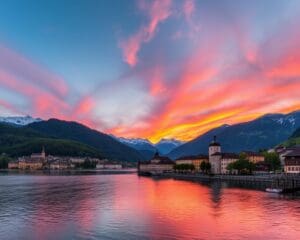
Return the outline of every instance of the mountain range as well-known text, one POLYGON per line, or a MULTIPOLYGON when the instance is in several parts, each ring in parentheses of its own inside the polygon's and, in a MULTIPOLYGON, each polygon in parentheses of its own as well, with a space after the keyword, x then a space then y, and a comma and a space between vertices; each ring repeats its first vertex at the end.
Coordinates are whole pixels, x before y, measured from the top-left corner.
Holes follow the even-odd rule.
POLYGON ((298 128, 291 136, 291 137, 287 139, 287 140, 282 143, 282 145, 288 147, 292 147, 296 145, 300 145, 300 128, 298 128))
POLYGON ((121 138, 110 135, 108 135, 75 122, 64 121, 56 119, 51 119, 44 121, 38 118, 24 117, 18 117, 0 118, 0 152, 5 152, 12 155, 27 154, 31 151, 38 151, 44 144, 47 152, 47 146, 51 154, 62 154, 92 156, 100 156, 112 160, 131 162, 151 159, 156 152, 174 159, 189 155, 207 154, 209 144, 213 138, 213 136, 217 136, 217 140, 221 143, 222 151, 238 153, 243 150, 256 151, 273 147, 290 139, 299 139, 299 134, 300 130, 296 131, 300 126, 300 111, 296 111, 288 114, 267 114, 251 121, 232 125, 223 125, 211 130, 188 142, 183 142, 172 139, 163 139, 155 145, 146 139, 141 139, 137 138, 133 139, 121 138))
POLYGON ((89 128, 79 123, 64 121, 56 119, 50 119, 46 121, 35 121, 25 125, 13 122, 5 122, 0 125, 0 152, 4 152, 13 156, 28 155, 32 153, 32 151, 40 151, 43 145, 44 146, 48 154, 72 155, 87 156, 96 156, 113 160, 132 162, 134 162, 145 159, 138 151, 120 142, 108 135, 89 128))
POLYGON ((114 136, 117 140, 139 151, 142 155, 146 157, 146 159, 151 159, 155 154, 157 152, 161 155, 165 155, 167 154, 177 147, 183 144, 184 142, 174 139, 161 139, 158 143, 154 144, 149 141, 150 140, 139 138, 125 138, 121 137, 119 138, 114 136))
POLYGON ((172 150, 167 156, 173 159, 188 155, 207 154, 208 150, 208 146, 214 136, 217 136, 218 142, 220 142, 222 147, 222 151, 239 153, 239 152, 244 150, 255 151, 262 149, 267 149, 281 143, 290 137, 296 129, 300 127, 300 111, 296 111, 288 114, 267 114, 252 121, 242 123, 233 125, 223 125, 217 128, 213 129, 194 139, 172 150))

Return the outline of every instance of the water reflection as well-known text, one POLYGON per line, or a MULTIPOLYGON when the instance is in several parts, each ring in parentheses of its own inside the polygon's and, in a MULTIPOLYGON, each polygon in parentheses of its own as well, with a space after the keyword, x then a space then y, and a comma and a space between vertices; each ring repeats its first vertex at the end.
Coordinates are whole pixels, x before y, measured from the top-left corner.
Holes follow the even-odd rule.
POLYGON ((150 178, 139 177, 134 174, 126 174, 122 175, 46 176, 0 176, 0 239, 135 239, 190 239, 194 238, 199 239, 297 239, 300 234, 299 224, 300 220, 300 196, 285 196, 269 194, 258 191, 235 188, 229 188, 223 183, 216 182, 209 185, 184 181, 166 180, 154 180, 150 178))

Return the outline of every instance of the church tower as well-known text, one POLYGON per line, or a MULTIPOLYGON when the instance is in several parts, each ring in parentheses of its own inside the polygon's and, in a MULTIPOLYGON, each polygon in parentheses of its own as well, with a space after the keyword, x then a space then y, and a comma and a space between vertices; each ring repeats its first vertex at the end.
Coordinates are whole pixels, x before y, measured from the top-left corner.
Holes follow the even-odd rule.
POLYGON ((45 159, 46 157, 45 149, 44 146, 43 146, 41 154, 41 158, 45 159))
POLYGON ((221 145, 217 142, 216 137, 215 135, 213 139, 213 140, 209 145, 209 156, 211 156, 213 154, 217 153, 221 153, 221 145))
POLYGON ((209 162, 211 165, 211 172, 214 174, 220 174, 221 172, 221 162, 222 156, 221 149, 221 145, 217 142, 216 137, 215 135, 213 140, 209 145, 209 162))

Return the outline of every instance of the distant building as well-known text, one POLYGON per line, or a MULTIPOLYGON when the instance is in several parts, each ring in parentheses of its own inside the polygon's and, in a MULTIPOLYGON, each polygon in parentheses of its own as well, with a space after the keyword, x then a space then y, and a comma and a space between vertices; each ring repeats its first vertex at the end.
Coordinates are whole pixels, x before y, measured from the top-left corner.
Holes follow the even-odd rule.
POLYGON ((122 165, 121 164, 107 163, 99 163, 96 165, 96 169, 122 169, 122 165))
POLYGON ((247 158, 247 160, 248 160, 253 163, 255 164, 261 162, 263 162, 265 159, 264 155, 260 153, 249 151, 244 151, 241 153, 245 153, 247 158))
POLYGON ((297 146, 289 147, 279 146, 274 149, 274 150, 278 155, 280 159, 281 165, 284 166, 285 164, 285 156, 290 153, 298 149, 300 149, 300 146, 299 145, 295 145, 297 146))
POLYGON ((84 163, 86 158, 75 157, 71 157, 70 159, 71 163, 76 164, 80 164, 84 163))
POLYGON ((43 162, 35 159, 31 159, 30 157, 23 157, 18 159, 18 168, 22 170, 39 170, 43 168, 43 162))
POLYGON ((11 169, 31 170, 38 170, 43 169, 43 168, 46 163, 46 156, 44 148, 43 148, 41 152, 42 153, 34 153, 30 155, 32 156, 22 157, 18 158, 18 160, 14 162, 10 162, 8 165, 8 168, 11 169))
POLYGON ((211 165, 211 172, 214 174, 228 174, 229 172, 227 169, 228 164, 229 164, 238 160, 239 158, 239 156, 237 154, 233 153, 222 153, 221 151, 221 147, 220 143, 217 142, 216 137, 215 135, 213 140, 209 145, 209 162, 211 165))
POLYGON ((10 161, 8 164, 8 168, 11 169, 18 169, 19 167, 19 162, 17 161, 10 161))
POLYGON ((207 155, 197 155, 195 156, 188 156, 182 157, 176 160, 176 165, 185 164, 189 164, 194 165, 195 169, 196 173, 197 172, 201 171, 200 166, 203 161, 208 162, 209 160, 207 155))
POLYGON ((51 161, 49 161, 49 169, 52 170, 59 170, 68 169, 72 167, 70 163, 69 159, 65 158, 62 158, 56 157, 55 160, 51 161))
POLYGON ((44 147, 43 146, 41 153, 32 153, 30 157, 32 161, 41 161, 45 162, 46 160, 46 155, 44 147))
POLYGON ((287 173, 300 173, 300 148, 298 148, 286 154, 284 158, 284 172, 287 173))
POLYGON ((175 163, 167 157, 163 157, 156 153, 152 160, 144 162, 139 162, 138 167, 139 174, 158 174, 168 172, 172 172, 174 167, 175 163))

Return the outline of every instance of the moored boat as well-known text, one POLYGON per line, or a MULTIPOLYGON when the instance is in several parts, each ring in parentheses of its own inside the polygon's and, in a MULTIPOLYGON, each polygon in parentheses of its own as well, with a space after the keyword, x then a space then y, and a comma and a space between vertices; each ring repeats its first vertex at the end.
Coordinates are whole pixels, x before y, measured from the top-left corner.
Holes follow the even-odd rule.
POLYGON ((282 193, 283 191, 283 189, 277 188, 266 188, 266 190, 265 188, 266 192, 273 193, 282 193))

